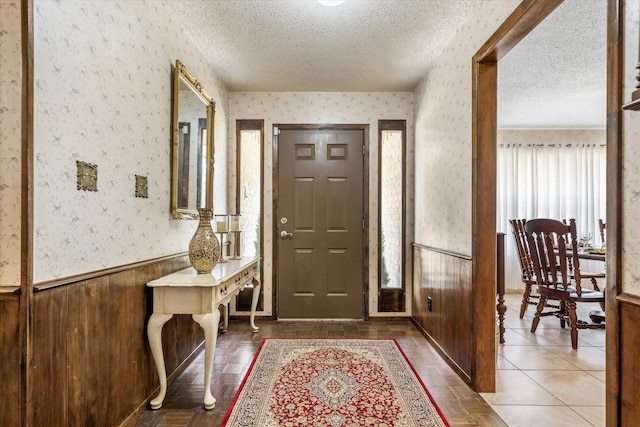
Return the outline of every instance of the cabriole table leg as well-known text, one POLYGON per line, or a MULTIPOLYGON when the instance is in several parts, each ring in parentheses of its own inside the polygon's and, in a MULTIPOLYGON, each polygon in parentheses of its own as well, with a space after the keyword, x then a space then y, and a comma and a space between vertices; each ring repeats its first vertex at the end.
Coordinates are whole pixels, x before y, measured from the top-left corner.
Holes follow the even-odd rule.
POLYGON ((254 286, 252 296, 252 302, 250 318, 250 325, 252 329, 252 332, 256 333, 260 330, 255 324, 255 313, 260 294, 261 283, 258 279, 254 277, 252 281, 254 286))
POLYGON ((167 389, 167 381, 165 364, 163 354, 161 332, 165 323, 174 316, 171 314, 152 314, 149 320, 147 328, 148 338, 153 358, 155 362, 158 374, 160 385, 160 389, 159 393, 150 403, 151 409, 155 410, 161 408, 167 389))
POLYGON ((193 315, 193 320, 197 322, 203 328, 205 340, 204 393, 204 406, 206 410, 214 409, 216 400, 211 393, 211 375, 217 337, 217 333, 220 317, 220 311, 215 309, 213 313, 193 315))

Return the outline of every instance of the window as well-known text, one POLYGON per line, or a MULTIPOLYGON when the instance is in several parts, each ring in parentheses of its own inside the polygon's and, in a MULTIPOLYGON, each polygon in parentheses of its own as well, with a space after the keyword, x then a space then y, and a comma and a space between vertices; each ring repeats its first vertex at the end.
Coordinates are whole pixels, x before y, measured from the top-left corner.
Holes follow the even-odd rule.
MULTIPOLYGON (((240 216, 240 237, 238 253, 243 256, 262 256, 263 204, 263 173, 264 169, 263 148, 264 126, 263 120, 237 120, 236 133, 236 211, 240 216)), ((236 311, 250 311, 251 305, 252 289, 250 288, 240 293, 236 305, 236 311)), ((261 295, 257 310, 261 310, 263 304, 261 295)))
POLYGON ((379 125, 379 233, 378 239, 379 253, 378 273, 379 281, 379 295, 378 312, 401 312, 405 310, 405 287, 404 283, 405 245, 405 163, 406 121, 402 120, 380 120, 379 125))
MULTIPOLYGON (((599 218, 606 222, 606 146, 598 143, 545 144, 530 144, 511 143, 498 145, 497 172, 497 231, 505 232, 509 237, 505 239, 505 283, 518 283, 520 272, 510 226, 507 220, 514 219, 552 218, 562 220, 576 219, 578 238, 584 233, 590 233, 593 237, 591 244, 597 247, 601 245, 598 223, 599 218)), ((586 261, 583 267, 589 265, 586 261)))

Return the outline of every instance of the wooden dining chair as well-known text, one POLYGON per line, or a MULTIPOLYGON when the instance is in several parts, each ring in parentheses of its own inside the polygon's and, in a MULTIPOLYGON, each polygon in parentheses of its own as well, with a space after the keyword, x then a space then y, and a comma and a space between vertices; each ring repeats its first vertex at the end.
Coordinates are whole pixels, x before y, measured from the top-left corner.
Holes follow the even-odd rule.
POLYGON ((512 233, 514 240, 521 271, 521 280, 524 286, 523 295, 519 315, 522 320, 529 305, 538 305, 539 296, 532 293, 532 286, 536 283, 533 270, 533 266, 529 252, 524 226, 526 219, 510 219, 509 222, 512 227, 512 233))
POLYGON ((599 230, 601 238, 601 242, 604 244, 605 243, 606 229, 606 223, 601 219, 599 219, 598 222, 599 226, 599 230))
MULTIPOLYGON (((527 219, 511 219, 509 221, 512 227, 512 234, 514 238, 516 249, 521 270, 521 280, 524 286, 523 296, 519 315, 522 320, 529 305, 537 306, 539 301, 539 295, 535 293, 533 288, 536 283, 535 275, 526 236, 524 229, 524 225, 527 219)), ((559 309, 558 303, 548 299, 545 303, 545 307, 549 307, 553 309, 559 309)))
POLYGON ((576 236, 576 225, 574 219, 570 219, 568 225, 559 220, 549 219, 534 219, 528 221, 523 225, 529 247, 532 264, 537 287, 537 291, 540 296, 535 316, 532 323, 531 332, 535 333, 541 318, 545 316, 554 316, 559 318, 561 327, 569 324, 572 348, 577 350, 578 344, 578 329, 605 329, 605 322, 599 323, 577 319, 577 303, 593 303, 604 304, 604 296, 602 292, 591 289, 583 289, 578 252, 578 244, 576 236), (560 301, 558 309, 544 311, 545 304, 548 299, 552 299, 560 301), (573 257, 573 275, 569 270, 568 257, 573 257))

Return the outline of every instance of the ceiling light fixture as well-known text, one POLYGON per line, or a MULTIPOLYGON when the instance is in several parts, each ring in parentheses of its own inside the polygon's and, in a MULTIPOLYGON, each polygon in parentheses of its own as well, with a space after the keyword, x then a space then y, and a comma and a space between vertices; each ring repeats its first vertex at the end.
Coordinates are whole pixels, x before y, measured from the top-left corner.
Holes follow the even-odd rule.
POLYGON ((319 3, 325 6, 337 6, 343 3, 346 0, 317 0, 318 2, 319 3))

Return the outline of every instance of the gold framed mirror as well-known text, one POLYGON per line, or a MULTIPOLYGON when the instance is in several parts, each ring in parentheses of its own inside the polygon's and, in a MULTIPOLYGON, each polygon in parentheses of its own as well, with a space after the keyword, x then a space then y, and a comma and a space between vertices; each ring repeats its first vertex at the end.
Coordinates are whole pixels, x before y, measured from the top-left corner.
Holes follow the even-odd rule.
POLYGON ((174 219, 198 219, 198 208, 213 209, 214 143, 214 125, 215 103, 200 83, 191 75, 180 61, 176 60, 173 83, 172 128, 171 173, 171 214, 174 219))

